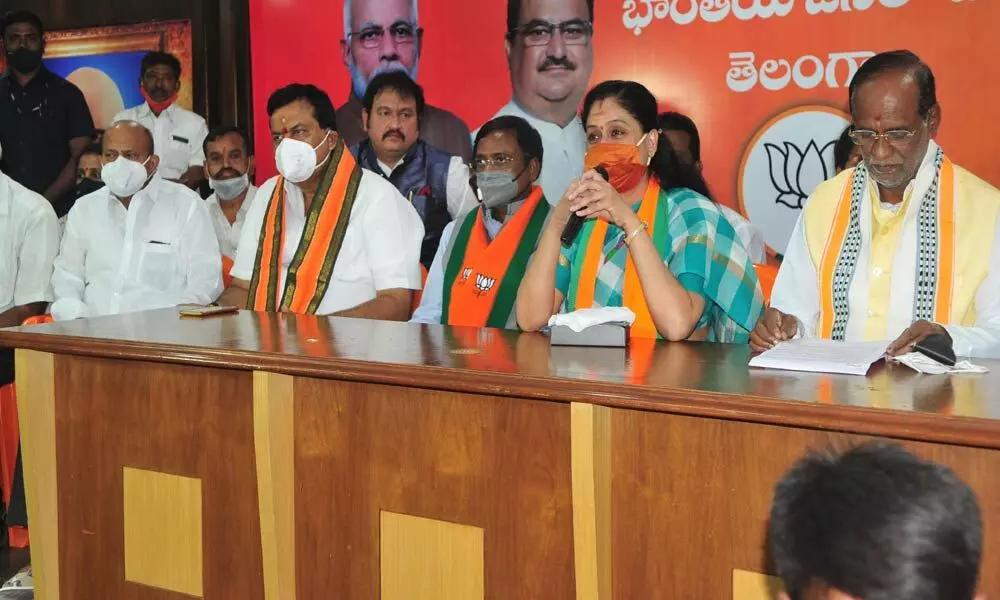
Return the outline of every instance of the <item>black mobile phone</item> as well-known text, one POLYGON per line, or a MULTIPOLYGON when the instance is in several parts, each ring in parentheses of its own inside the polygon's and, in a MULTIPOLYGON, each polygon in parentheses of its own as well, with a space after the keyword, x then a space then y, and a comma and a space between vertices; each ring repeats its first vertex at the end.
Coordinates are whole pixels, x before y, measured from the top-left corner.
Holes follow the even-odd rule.
POLYGON ((914 345, 914 350, 946 366, 955 366, 957 359, 953 347, 952 339, 949 336, 941 334, 934 334, 927 337, 914 345))

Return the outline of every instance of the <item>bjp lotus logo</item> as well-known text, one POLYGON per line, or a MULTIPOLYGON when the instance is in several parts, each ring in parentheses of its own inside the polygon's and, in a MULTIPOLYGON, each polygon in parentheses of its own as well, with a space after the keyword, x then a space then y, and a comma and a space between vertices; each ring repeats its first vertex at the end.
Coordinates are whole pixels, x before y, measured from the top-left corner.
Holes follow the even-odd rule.
POLYGON ((838 109, 820 105, 812 105, 792 108, 781 113, 762 126, 749 141, 743 153, 739 175, 738 193, 741 212, 746 215, 761 233, 767 245, 778 254, 783 254, 795 224, 806 201, 818 185, 833 175, 833 146, 849 122, 847 115, 838 109))
POLYGON ((791 209, 800 210, 804 202, 815 188, 832 175, 833 151, 835 140, 825 143, 821 148, 814 139, 810 141, 803 151, 794 143, 785 140, 783 149, 774 143, 765 143, 771 181, 777 193, 775 203, 784 205, 791 209))
POLYGON ((489 292, 494 286, 497 279, 488 277, 482 274, 477 274, 476 279, 476 285, 477 295, 481 296, 489 292))
POLYGON ((465 268, 462 272, 462 281, 463 283, 468 280, 472 273, 473 269, 471 268, 465 268))

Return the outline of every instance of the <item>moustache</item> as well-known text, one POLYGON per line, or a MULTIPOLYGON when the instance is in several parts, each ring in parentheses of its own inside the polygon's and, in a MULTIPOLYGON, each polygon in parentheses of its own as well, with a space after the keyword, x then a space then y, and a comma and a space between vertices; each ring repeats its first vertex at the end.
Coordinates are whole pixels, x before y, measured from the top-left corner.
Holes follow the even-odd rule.
POLYGON ((385 140, 392 136, 398 136, 402 141, 406 141, 406 138, 402 131, 397 129, 392 129, 387 131, 383 134, 382 139, 385 140))
POLYGON ((220 180, 231 179, 237 178, 242 176, 242 174, 234 169, 226 168, 220 171, 212 178, 220 180))
POLYGON ((566 57, 556 57, 548 56, 538 69, 539 73, 555 67, 562 67, 572 71, 576 70, 577 66, 566 57))
POLYGON ((407 69, 400 61, 400 57, 397 55, 392 55, 388 56, 382 57, 379 64, 371 73, 369 77, 369 82, 377 76, 382 74, 400 71, 409 73, 407 69))

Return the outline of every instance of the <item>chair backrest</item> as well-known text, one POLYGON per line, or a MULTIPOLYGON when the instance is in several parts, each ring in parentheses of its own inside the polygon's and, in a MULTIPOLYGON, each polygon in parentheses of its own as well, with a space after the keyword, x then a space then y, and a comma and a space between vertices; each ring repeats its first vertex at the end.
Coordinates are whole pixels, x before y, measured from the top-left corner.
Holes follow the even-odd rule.
POLYGON ((769 305, 773 288, 778 271, 778 267, 773 265, 764 264, 754 265, 755 270, 763 292, 766 303, 769 305))
POLYGON ((423 289, 428 276, 428 269, 422 264, 420 265, 421 271, 421 289, 414 292, 411 307, 411 317, 419 306, 422 298, 423 289))

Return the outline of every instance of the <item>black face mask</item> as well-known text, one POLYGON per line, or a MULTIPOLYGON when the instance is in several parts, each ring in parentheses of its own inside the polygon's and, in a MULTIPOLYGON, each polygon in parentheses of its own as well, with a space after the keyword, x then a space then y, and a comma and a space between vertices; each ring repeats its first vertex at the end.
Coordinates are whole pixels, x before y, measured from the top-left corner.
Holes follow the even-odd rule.
POLYGON ((22 47, 7 56, 13 69, 19 73, 24 74, 34 73, 41 66, 43 52, 40 50, 37 51, 22 47))
POLYGON ((86 195, 103 188, 105 184, 101 181, 85 178, 76 187, 74 197, 79 198, 86 195))

